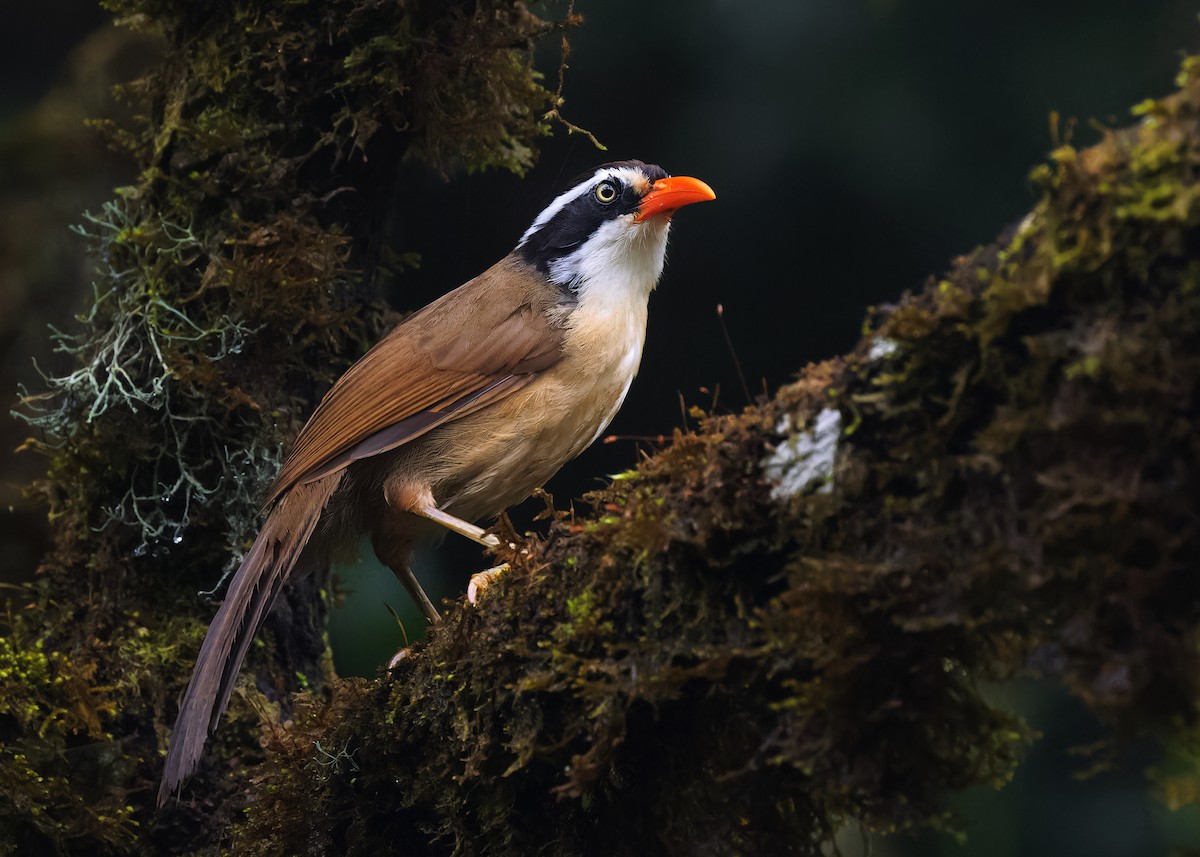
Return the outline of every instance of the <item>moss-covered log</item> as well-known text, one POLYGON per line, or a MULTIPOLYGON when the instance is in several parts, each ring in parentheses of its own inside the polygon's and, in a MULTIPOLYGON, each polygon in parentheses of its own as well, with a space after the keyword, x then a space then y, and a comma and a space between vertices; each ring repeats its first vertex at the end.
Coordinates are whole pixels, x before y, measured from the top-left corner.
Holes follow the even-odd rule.
POLYGON ((979 684, 1031 670, 1063 680, 1118 736, 1146 735, 1194 746, 1200 693, 1200 262, 1200 61, 1186 62, 1177 95, 1137 107, 1140 124, 1081 151, 1064 144, 1033 177, 1044 193, 1030 215, 994 245, 965 256, 922 293, 873 311, 855 352, 807 369, 770 401, 736 416, 713 416, 592 498, 594 513, 557 519, 545 540, 508 534, 515 547, 498 552, 513 568, 474 608, 457 609, 387 677, 336 684, 331 702, 306 698, 293 728, 267 727, 268 760, 250 784, 249 810, 234 839, 240 854, 814 854, 850 818, 878 831, 946 824, 942 798, 953 789, 1006 782, 1028 737, 1024 725, 980 696, 979 684))

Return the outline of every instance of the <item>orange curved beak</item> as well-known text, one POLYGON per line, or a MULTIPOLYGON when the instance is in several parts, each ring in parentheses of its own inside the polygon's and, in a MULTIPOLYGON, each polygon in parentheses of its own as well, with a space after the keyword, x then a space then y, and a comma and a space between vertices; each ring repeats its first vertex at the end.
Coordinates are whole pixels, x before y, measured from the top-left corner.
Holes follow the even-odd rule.
POLYGON ((657 215, 665 215, 669 218, 678 209, 691 204, 715 199, 715 192, 704 182, 695 178, 683 176, 661 178, 656 181, 649 192, 644 196, 634 217, 634 222, 640 222, 657 215))

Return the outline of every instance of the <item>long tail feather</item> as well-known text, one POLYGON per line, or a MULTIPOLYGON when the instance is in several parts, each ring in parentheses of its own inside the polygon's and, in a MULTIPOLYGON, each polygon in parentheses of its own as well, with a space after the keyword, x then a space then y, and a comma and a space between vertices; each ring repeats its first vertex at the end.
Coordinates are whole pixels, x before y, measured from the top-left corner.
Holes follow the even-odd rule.
POLYGON ((283 586, 290 577, 329 500, 341 481, 342 471, 293 488, 278 501, 234 577, 228 591, 206 634, 191 679, 182 699, 165 764, 158 797, 160 807, 191 776, 200 761, 207 738, 215 728, 228 705, 240 669, 254 637, 283 586))

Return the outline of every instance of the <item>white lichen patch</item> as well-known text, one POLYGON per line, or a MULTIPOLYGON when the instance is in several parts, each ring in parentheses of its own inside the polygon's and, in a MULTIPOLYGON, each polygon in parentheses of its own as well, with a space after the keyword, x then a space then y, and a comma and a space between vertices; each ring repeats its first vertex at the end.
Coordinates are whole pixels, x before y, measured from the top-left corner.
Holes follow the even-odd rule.
POLYGON ((792 420, 786 414, 776 429, 787 437, 762 463, 766 475, 776 485, 772 490, 772 498, 785 499, 807 492, 830 493, 832 488, 838 441, 842 424, 840 412, 828 407, 817 415, 814 425, 806 431, 792 433, 792 420))
POLYGON ((868 359, 873 361, 885 359, 892 356, 898 350, 899 346, 896 341, 888 338, 878 337, 872 341, 868 354, 868 359))

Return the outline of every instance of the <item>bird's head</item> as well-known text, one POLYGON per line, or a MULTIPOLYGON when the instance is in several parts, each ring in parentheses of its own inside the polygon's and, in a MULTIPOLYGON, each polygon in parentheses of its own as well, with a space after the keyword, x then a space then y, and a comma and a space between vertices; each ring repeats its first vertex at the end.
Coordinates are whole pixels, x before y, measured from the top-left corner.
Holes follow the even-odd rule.
POLYGON ((601 165, 553 200, 538 216, 519 241, 515 252, 557 284, 569 298, 577 300, 591 290, 621 288, 650 293, 662 272, 671 217, 680 207, 716 198, 706 183, 690 177, 670 177, 661 167, 634 160, 601 165))

